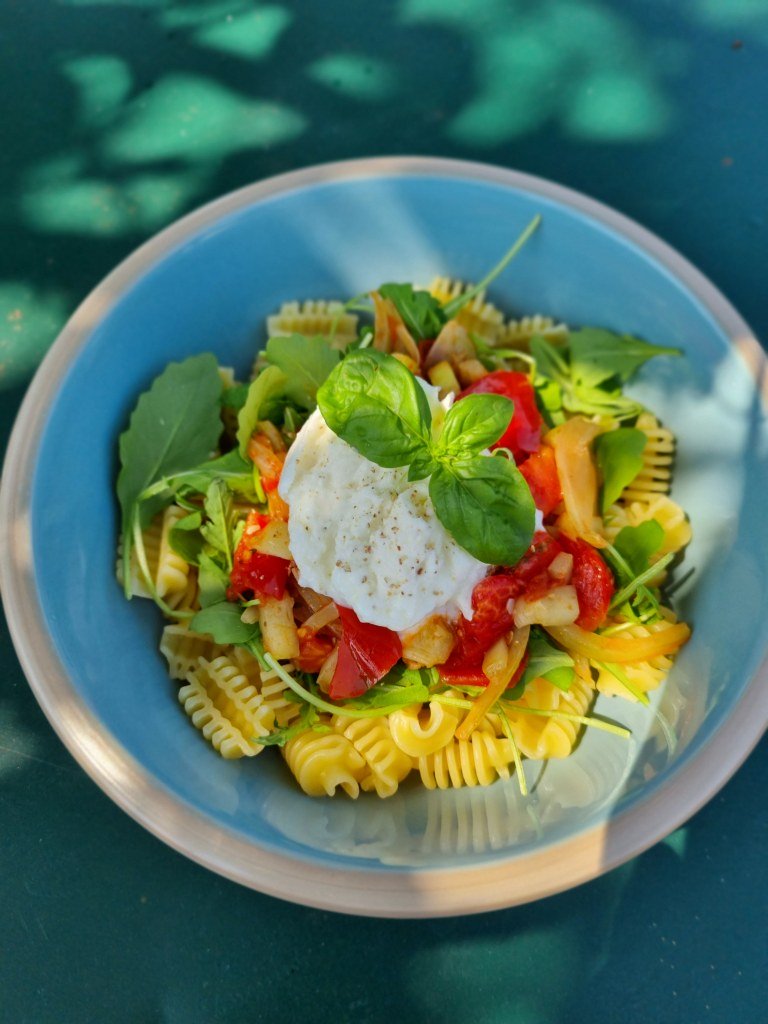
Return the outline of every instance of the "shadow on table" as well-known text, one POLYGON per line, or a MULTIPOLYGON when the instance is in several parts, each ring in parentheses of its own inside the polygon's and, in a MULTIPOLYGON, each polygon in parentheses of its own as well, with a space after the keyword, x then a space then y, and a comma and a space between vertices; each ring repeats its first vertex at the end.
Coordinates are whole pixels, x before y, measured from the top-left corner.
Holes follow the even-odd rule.
POLYGON ((378 4, 375 18, 357 1, 254 5, 243 0, 199 0, 183 4, 97 0, 32 0, 3 7, 1 40, 0 91, 15 102, 13 129, 0 170, 0 218, 6 243, 0 256, 0 387, 26 382, 68 313, 103 275, 149 235, 209 198, 288 168, 347 157, 405 152, 487 159, 568 182, 645 219, 669 218, 684 202, 667 188, 668 171, 682 160, 698 166, 699 188, 723 190, 733 158, 712 153, 712 119, 705 116, 697 95, 709 87, 713 61, 748 93, 767 34, 759 11, 749 5, 720 19, 715 5, 702 2, 653 14, 644 3, 613 4, 597 0, 584 12, 565 0, 460 3, 455 0, 403 0, 378 4), (737 30, 748 38, 743 53, 730 45, 737 30), (696 134, 706 119, 706 147, 696 134))

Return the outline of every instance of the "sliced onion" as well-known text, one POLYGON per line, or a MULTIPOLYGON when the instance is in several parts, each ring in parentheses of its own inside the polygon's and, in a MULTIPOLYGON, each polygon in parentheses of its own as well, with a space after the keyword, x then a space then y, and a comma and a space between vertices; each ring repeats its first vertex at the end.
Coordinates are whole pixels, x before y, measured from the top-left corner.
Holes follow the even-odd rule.
POLYGON ((306 633, 315 633, 328 625, 338 619, 339 615, 337 607, 333 601, 328 601, 328 603, 315 612, 303 622, 303 628, 306 633))

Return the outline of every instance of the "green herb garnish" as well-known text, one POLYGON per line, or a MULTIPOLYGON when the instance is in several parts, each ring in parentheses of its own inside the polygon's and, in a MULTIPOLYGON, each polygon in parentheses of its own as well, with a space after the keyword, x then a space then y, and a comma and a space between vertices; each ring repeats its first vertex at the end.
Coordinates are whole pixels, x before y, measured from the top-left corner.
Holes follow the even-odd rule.
POLYGON ((122 513, 123 559, 123 577, 126 596, 131 597, 131 553, 136 536, 168 501, 160 494, 150 500, 140 500, 143 493, 160 480, 195 467, 211 455, 221 435, 220 400, 222 385, 215 356, 203 353, 179 363, 171 363, 139 399, 126 431, 120 436, 119 447, 121 467, 117 482, 117 493, 122 513))
POLYGON ((556 401, 560 401, 560 408, 570 413, 611 416, 622 421, 637 416, 642 410, 642 406, 622 393, 622 386, 648 360, 659 355, 680 355, 680 349, 656 346, 627 335, 619 335, 603 329, 588 327, 570 334, 568 346, 555 346, 541 336, 534 336, 529 347, 535 359, 539 376, 536 382, 537 392, 552 421, 558 422, 556 401), (547 396, 543 399, 540 390, 547 387, 547 396), (558 395, 553 389, 552 384, 557 385, 558 395))
POLYGON ((514 404, 501 396, 475 395, 456 403, 446 414, 440 436, 433 438, 432 417, 425 392, 415 378, 398 360, 374 350, 359 350, 346 356, 318 391, 318 405, 328 426, 369 460, 386 468, 408 466, 411 481, 429 477, 429 493, 439 520, 461 546, 479 560, 491 564, 515 564, 530 545, 534 527, 534 505, 529 488, 515 466, 508 461, 478 454, 502 435, 512 416, 514 404))
POLYGON ((624 489, 635 479, 643 467, 643 453, 647 444, 647 435, 642 431, 635 428, 623 427, 600 435, 595 439, 594 450, 596 461, 602 479, 601 502, 601 511, 603 515, 619 497, 624 489))

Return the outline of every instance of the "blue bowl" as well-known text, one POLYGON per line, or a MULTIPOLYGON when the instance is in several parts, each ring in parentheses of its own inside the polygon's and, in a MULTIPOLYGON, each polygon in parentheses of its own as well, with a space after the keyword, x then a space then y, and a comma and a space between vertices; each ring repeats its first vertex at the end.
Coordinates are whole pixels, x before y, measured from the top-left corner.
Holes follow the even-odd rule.
POLYGON ((762 510, 768 497, 763 354, 744 323, 712 285, 670 248, 626 218, 576 193, 530 176, 480 165, 430 159, 383 159, 324 166, 282 176, 238 191, 193 213, 146 244, 112 273, 81 306, 52 348, 28 392, 7 455, 0 511, 4 555, 0 573, 8 619, 24 670, 51 723, 85 770, 124 809, 166 842, 213 870, 270 894, 316 906, 359 914, 419 916, 476 912, 530 900, 584 881, 636 854, 674 829, 716 792, 756 743, 768 719, 765 653, 768 642, 768 549, 762 542, 762 510), (275 751, 245 762, 222 762, 185 719, 157 649, 161 619, 149 602, 125 602, 114 576, 117 521, 115 498, 116 441, 139 394, 167 363, 207 349, 244 375, 264 337, 264 318, 289 299, 347 298, 389 279, 427 283, 436 274, 477 281, 537 211, 544 224, 494 287, 490 299, 511 316, 540 312, 573 325, 599 325, 684 349, 685 358, 649 364, 633 389, 677 434, 679 450, 673 495, 689 512, 695 535, 685 561, 697 571, 677 597, 678 610, 695 628, 658 700, 660 713, 675 726, 676 742, 668 744, 653 713, 619 699, 599 698, 597 710, 632 727, 631 742, 589 729, 574 755, 564 762, 528 766, 534 793, 523 800, 513 779, 485 789, 431 792, 407 784, 392 800, 313 800, 299 792, 275 751))

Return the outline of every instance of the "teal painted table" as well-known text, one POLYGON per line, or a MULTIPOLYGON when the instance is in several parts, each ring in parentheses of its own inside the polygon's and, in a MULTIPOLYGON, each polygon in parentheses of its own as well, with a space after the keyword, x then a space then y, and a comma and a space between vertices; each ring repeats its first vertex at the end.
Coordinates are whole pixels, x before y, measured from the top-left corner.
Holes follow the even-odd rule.
MULTIPOLYGON (((345 157, 408 152, 480 159, 542 175, 589 193, 634 217, 680 249, 727 294, 763 339, 768 338, 765 288, 768 151, 764 114, 768 100, 768 1, 646 0, 577 4, 567 0, 402 0, 368 5, 354 0, 297 3, 6 0, 0 9, 0 96, 5 106, 0 164, 0 428, 4 445, 26 384, 68 313, 116 262, 170 220, 222 192, 285 169, 345 157)), ((768 997, 768 818, 765 799, 768 747, 765 739, 719 796, 677 832, 636 860, 590 884, 537 904, 472 918, 413 923, 357 920, 280 903, 210 875, 159 843, 109 802, 64 751, 32 698, 4 629, 0 638, 0 876, 0 1022, 195 1022, 305 1019, 362 1024, 387 1020, 509 1022, 754 1022, 765 1020, 768 997)))

